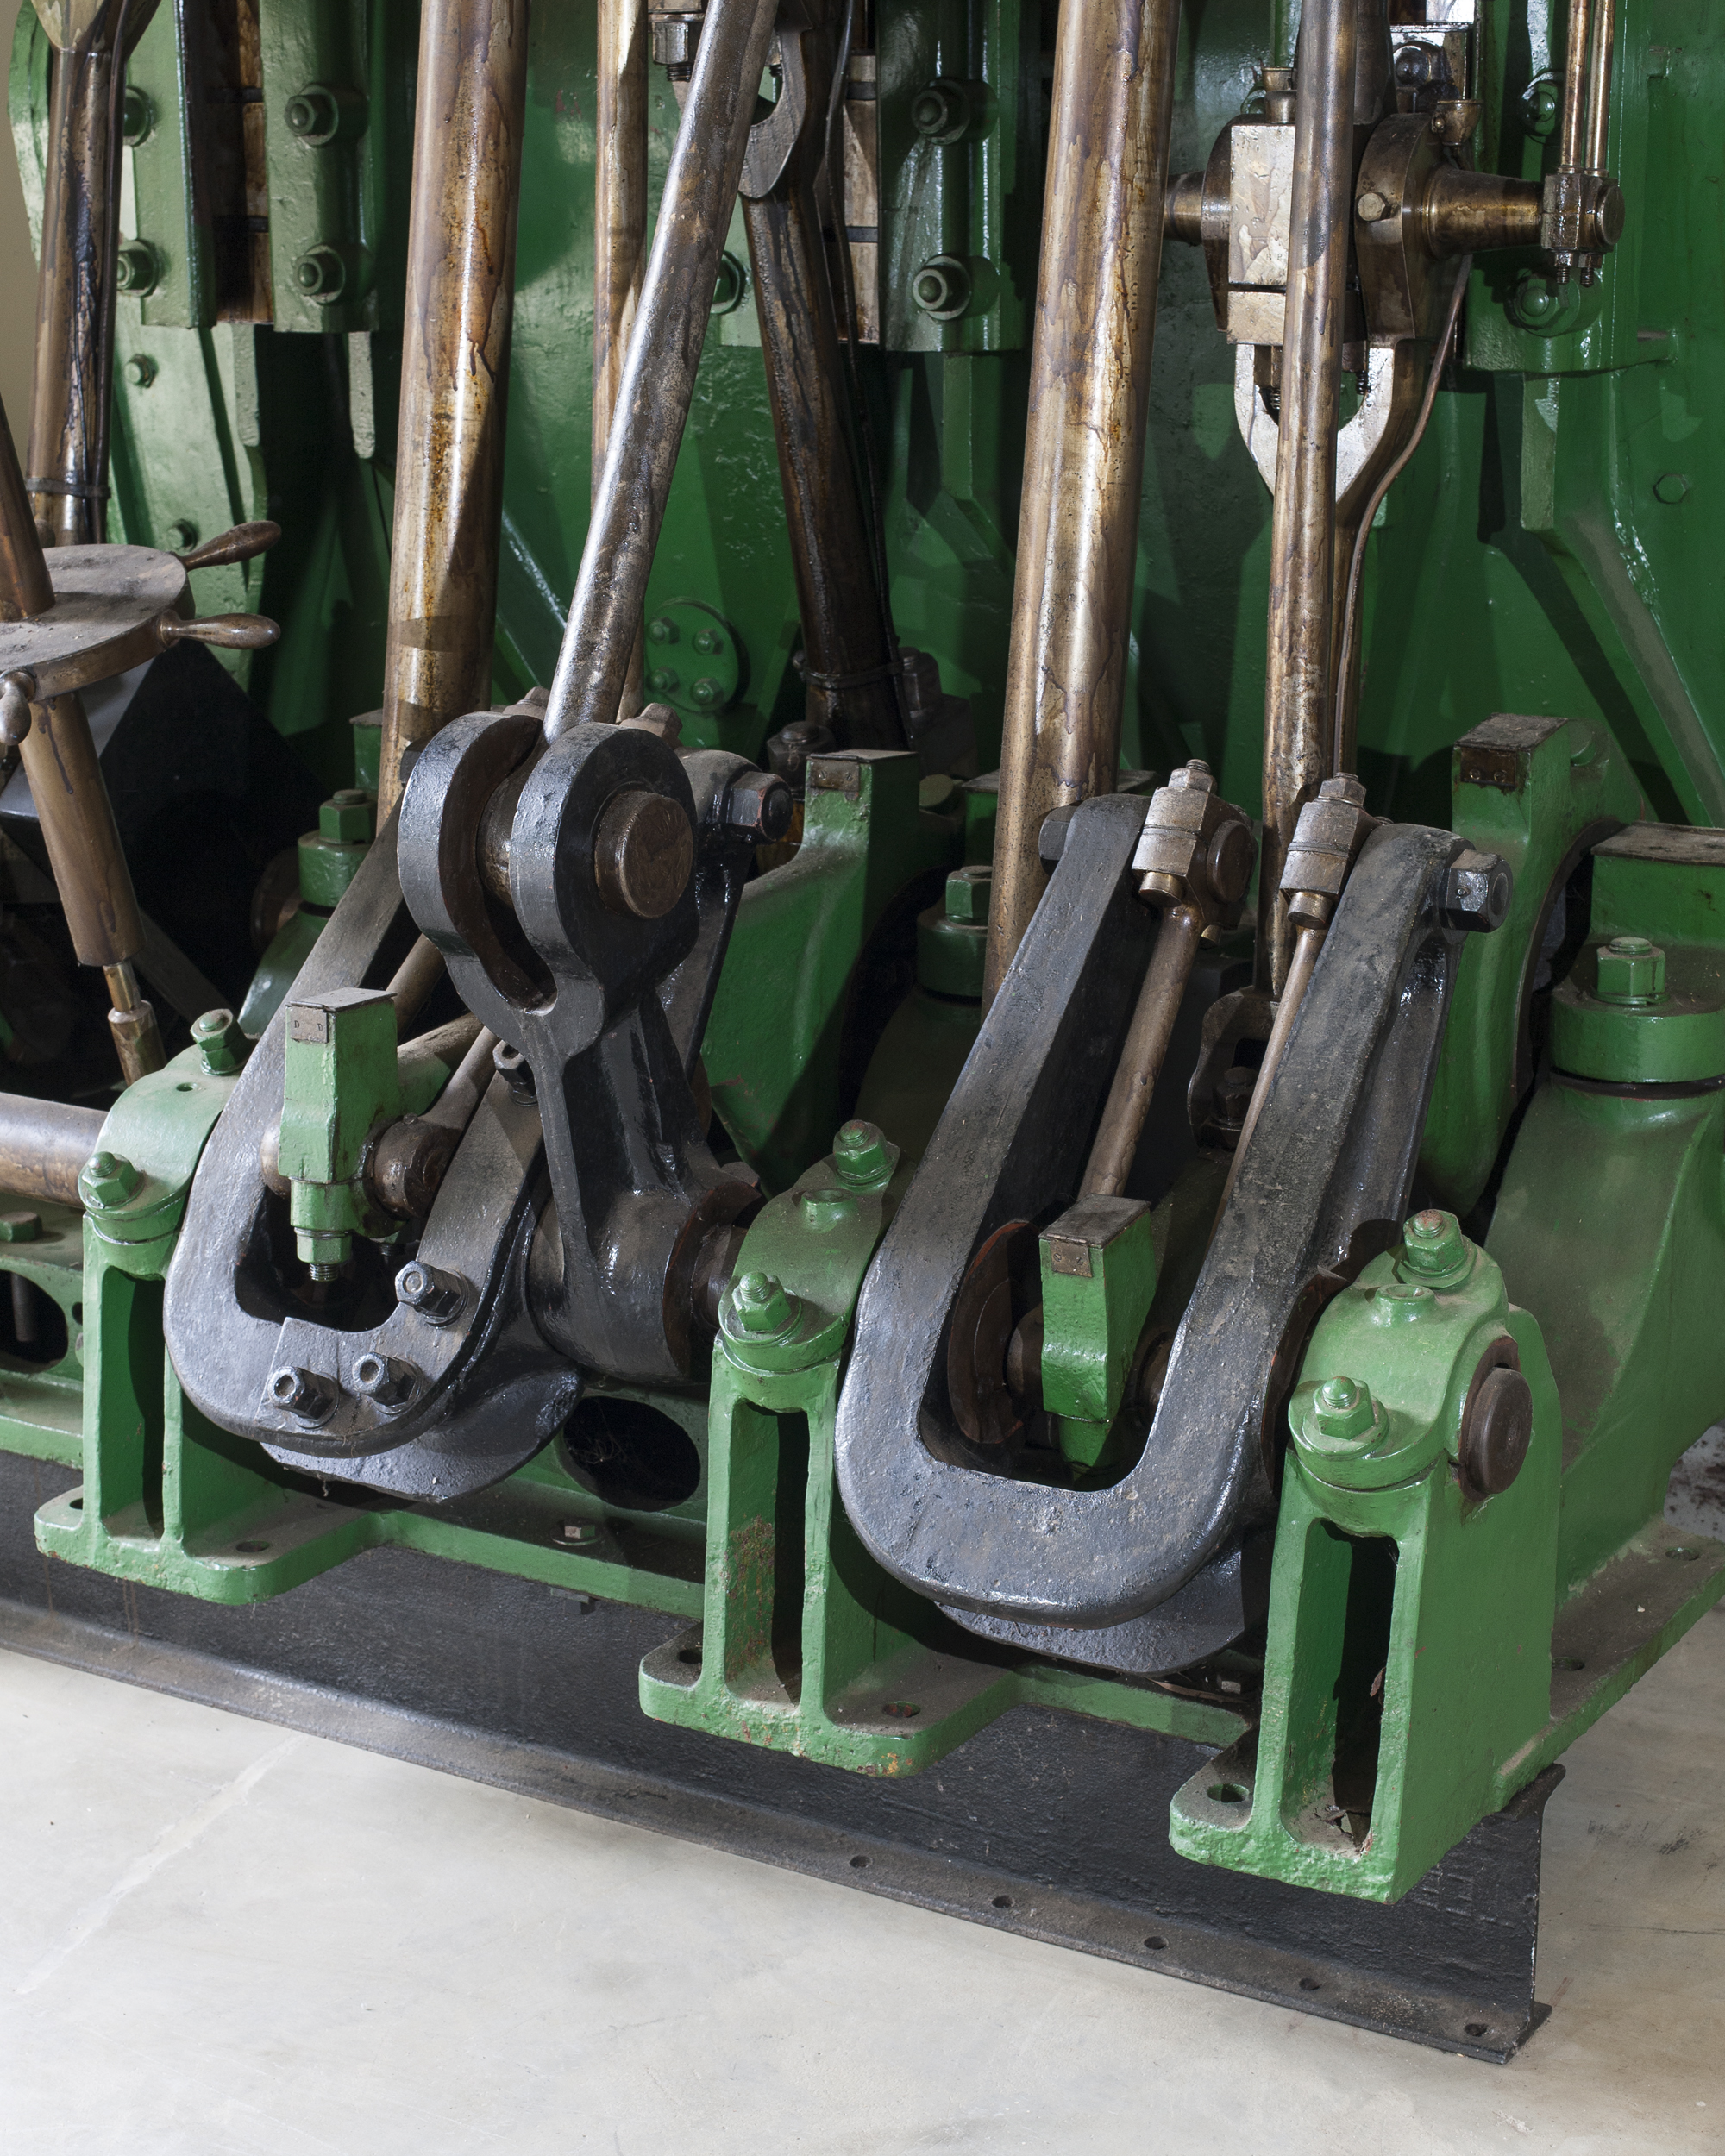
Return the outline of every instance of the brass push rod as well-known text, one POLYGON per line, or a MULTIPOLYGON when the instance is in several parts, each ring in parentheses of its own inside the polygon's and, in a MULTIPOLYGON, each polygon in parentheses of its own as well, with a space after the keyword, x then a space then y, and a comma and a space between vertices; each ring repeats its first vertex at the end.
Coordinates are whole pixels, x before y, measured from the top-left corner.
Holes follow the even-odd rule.
POLYGON ((1586 163, 1588 171, 1603 174, 1607 169, 1611 78, 1615 32, 1615 0, 1598 0, 1592 28, 1592 48, 1588 74, 1586 136, 1586 163))
POLYGON ((702 18, 699 45, 618 392, 617 411, 544 721, 546 739, 555 740, 574 725, 615 719, 625 683, 652 561, 691 399, 727 227, 735 200, 775 15, 776 0, 712 0, 702 18))
POLYGON ((104 1113, 30 1097, 0 1094, 0 1189, 41 1202, 80 1206, 78 1180, 82 1168, 98 1148, 104 1113))
POLYGON ((1308 0, 1301 26, 1279 446, 1272 522, 1263 793, 1264 814, 1257 958, 1258 983, 1277 993, 1287 973, 1291 939, 1280 875, 1301 807, 1333 766, 1335 506, 1340 364, 1352 203, 1357 0, 1308 0))
POLYGON ((1218 1220, 1226 1210, 1259 1114, 1287 1046, 1327 931, 1327 926, 1303 925, 1296 936, 1271 1028, 1218 1207, 1218 1220))
POLYGON ((784 172, 768 195, 743 204, 798 597, 809 719, 829 726, 843 747, 902 749, 906 733, 889 670, 895 656, 888 636, 888 613, 876 580, 870 509, 864 499, 849 425, 844 357, 814 191, 831 92, 830 78, 814 35, 802 37, 810 60, 806 91, 809 118, 784 172))
POLYGON ((1565 59, 1564 99, 1561 120, 1559 166, 1579 169, 1587 138, 1588 54, 1590 9, 1590 0, 1569 0, 1565 59))
POLYGON ((1165 911, 1086 1169, 1082 1195, 1120 1196, 1129 1175, 1201 941, 1202 920, 1196 906, 1182 900, 1165 911))
MULTIPOLYGON (((594 216, 595 258, 592 442, 592 490, 599 492, 626 349, 639 302, 645 255, 648 215, 648 41, 645 0, 599 0, 594 216)), ((642 700, 643 645, 638 630, 618 711, 623 718, 638 712, 642 700)))
POLYGON ((29 619, 46 612, 53 602, 51 581, 3 405, 0 405, 0 619, 29 619))
POLYGON ((403 754, 425 743, 451 718, 489 706, 501 506, 505 406, 527 67, 528 0, 429 0, 421 22, 380 780, 380 817, 387 817, 399 796, 403 754))
POLYGON ((1168 161, 1179 0, 1066 0, 1058 18, 1041 257, 1032 344, 1030 410, 1005 711, 985 1002, 995 994, 1044 887, 1037 835, 1051 810, 1113 789, 1118 766, 1126 634, 1132 586, 1168 161))

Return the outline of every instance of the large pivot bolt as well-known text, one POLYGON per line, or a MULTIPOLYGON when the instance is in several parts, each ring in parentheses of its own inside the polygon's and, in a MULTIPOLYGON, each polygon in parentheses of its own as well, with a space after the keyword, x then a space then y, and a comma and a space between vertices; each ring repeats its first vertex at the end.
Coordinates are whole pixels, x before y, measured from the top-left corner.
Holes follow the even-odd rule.
POLYGON ((624 792, 608 803, 599 818, 594 843, 594 874, 602 902, 612 911, 649 920, 664 918, 682 897, 694 867, 694 834, 681 805, 669 797, 643 789, 624 792))
MULTIPOLYGON (((1460 1480, 1466 1495, 1478 1501, 1507 1490, 1519 1476, 1528 1452, 1534 1429, 1534 1406, 1531 1388, 1520 1369, 1501 1361, 1477 1374, 1464 1410, 1458 1463, 1460 1480)), ((1502 1348, 1513 1353, 1513 1344, 1506 1340, 1502 1348)))

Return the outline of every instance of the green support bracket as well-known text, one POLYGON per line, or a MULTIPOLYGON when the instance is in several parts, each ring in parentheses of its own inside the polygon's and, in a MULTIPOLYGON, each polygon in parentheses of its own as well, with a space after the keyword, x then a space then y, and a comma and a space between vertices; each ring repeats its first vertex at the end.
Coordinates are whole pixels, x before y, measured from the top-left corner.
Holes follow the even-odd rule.
POLYGON ((290 1217, 299 1260, 313 1269, 313 1279, 331 1279, 351 1255, 353 1237, 386 1238, 402 1225, 379 1208, 367 1189, 363 1173, 370 1142, 376 1130, 404 1112, 398 1069, 396 1012, 392 997, 380 990, 339 989, 288 1006, 285 1051, 284 1097, 279 1158, 280 1173, 291 1183, 290 1217))
POLYGON ((123 132, 130 163, 134 210, 129 232, 154 266, 147 288, 139 292, 142 324, 152 329, 204 329, 217 319, 212 233, 206 213, 200 218, 195 178, 204 163, 204 149, 197 135, 201 114, 187 88, 194 75, 185 45, 191 15, 174 6, 158 8, 128 60, 123 132))
POLYGON ((866 975, 868 948, 890 913, 911 931, 916 908, 936 896, 946 871, 959 865, 960 836, 953 821, 919 809, 919 765, 909 752, 851 751, 810 762, 802 842, 792 861, 746 885, 703 1044, 715 1110, 743 1156, 774 1189, 789 1186, 839 1119, 849 1063, 860 1044, 846 1037, 853 993, 866 975))
POLYGON ((1558 1396, 1536 1322, 1509 1305, 1499 1267, 1461 1237, 1451 1215, 1418 1215, 1402 1249, 1377 1258, 1327 1309, 1314 1335, 1289 1412, 1295 1440, 1285 1465, 1273 1568, 1262 1720, 1254 1734, 1214 1760, 1176 1794, 1170 1809, 1170 1840, 1187 1857, 1369 1900, 1398 1900, 1480 1819, 1514 1793, 1505 1771, 1546 1727, 1550 1711, 1559 1454, 1558 1396), (1518 1437, 1524 1456, 1509 1486, 1488 1495, 1468 1476, 1479 1463, 1467 1435, 1491 1378, 1526 1384, 1529 1427, 1496 1434, 1511 1457, 1518 1437), (1448 1265, 1427 1272, 1421 1232, 1448 1265))
POLYGON ((1464 736, 1454 751, 1452 828, 1475 848, 1502 856, 1515 878, 1510 913, 1496 933, 1465 940, 1422 1144, 1421 1170, 1437 1201, 1465 1215, 1486 1188, 1515 1111, 1534 1081, 1534 1050, 1529 1030, 1529 1006, 1550 910, 1590 842, 1646 813, 1640 787, 1606 728, 1578 720, 1497 716, 1464 736))
POLYGON ((1043 1300, 1042 1396, 1044 1410, 1058 1420, 1060 1448, 1069 1459, 1088 1468, 1097 1461, 1125 1396, 1128 1379, 1158 1282, 1151 1207, 1141 1201, 1116 1197, 1083 1197, 1042 1232, 1039 1245, 1043 1300))
POLYGON ((28 1360, 22 1353, 0 1354, 0 1449, 73 1465, 82 1457, 84 1277, 80 1214, 75 1207, 22 1200, 0 1214, 0 1275, 16 1277, 57 1307, 66 1329, 66 1349, 46 1363, 28 1360))

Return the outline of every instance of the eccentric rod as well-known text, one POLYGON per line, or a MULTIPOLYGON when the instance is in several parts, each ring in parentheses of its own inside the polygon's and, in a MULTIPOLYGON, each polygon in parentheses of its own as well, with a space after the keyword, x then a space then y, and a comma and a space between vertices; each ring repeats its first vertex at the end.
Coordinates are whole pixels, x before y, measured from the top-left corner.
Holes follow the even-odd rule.
POLYGON ((1264 812, 1256 968, 1260 985, 1280 991, 1292 944, 1280 874, 1302 806, 1333 767, 1335 505, 1340 374, 1352 183, 1357 0, 1308 0, 1301 24, 1281 423, 1272 524, 1263 791, 1264 812))
POLYGON ((448 719, 488 706, 501 510, 505 406, 528 54, 528 0, 428 0, 421 22, 380 785, 379 816, 387 818, 401 792, 403 755, 429 741, 448 719))
POLYGON ((548 741, 577 725, 615 720, 628 676, 651 565, 693 392, 726 230, 734 206, 776 11, 776 0, 712 0, 701 19, 699 45, 621 379, 610 437, 544 722, 548 741))
MULTIPOLYGON (((622 376, 624 360, 639 304, 645 256, 648 210, 647 147, 649 78, 647 21, 644 0, 599 0, 594 209, 595 252, 592 453, 593 492, 599 487, 622 376)), ((618 716, 627 718, 638 711, 642 704, 643 642, 639 623, 618 716)))

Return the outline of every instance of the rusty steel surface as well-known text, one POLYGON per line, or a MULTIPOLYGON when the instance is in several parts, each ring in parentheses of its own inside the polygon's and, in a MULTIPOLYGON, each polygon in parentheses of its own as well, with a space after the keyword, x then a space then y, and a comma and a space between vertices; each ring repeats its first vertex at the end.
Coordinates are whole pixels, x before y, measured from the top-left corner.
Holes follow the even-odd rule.
POLYGON ((12 1094, 0 1094, 0 1181, 8 1191, 29 1200, 81 1206, 78 1186, 78 1173, 98 1146, 104 1112, 12 1094))
POLYGON ((1050 810, 1112 789, 1119 760, 1127 617, 1132 586, 1171 117, 1178 9, 1175 0, 1070 0, 1058 25, 1048 160, 1049 180, 1033 334, 1030 408, 1007 679, 985 1001, 992 1000, 1047 881, 1038 854, 1038 832, 1050 810))
MULTIPOLYGON (((639 302, 645 260, 648 217, 648 40, 644 0, 599 0, 596 63, 597 118, 594 158, 594 254, 592 487, 598 492, 622 375, 624 359, 639 302)), ((618 715, 631 717, 642 705, 643 641, 638 628, 618 715)))
POLYGON ((1280 873, 1301 808, 1333 766, 1336 465, 1355 138, 1356 0, 1311 0, 1302 23, 1279 450, 1272 521, 1263 791, 1264 825, 1259 882, 1259 932, 1256 961, 1259 984, 1278 989, 1287 972, 1291 941, 1280 873))
POLYGON ((431 0, 422 20, 413 171, 380 784, 380 818, 387 818, 400 793, 402 754, 427 742, 449 718, 488 707, 500 522, 507 379, 527 70, 527 0, 431 0))
POLYGON ((739 182, 774 22, 774 0, 713 0, 706 15, 618 395, 617 409, 544 720, 546 739, 554 741, 573 726, 616 718, 636 644, 647 582, 693 390, 724 238, 739 182))

